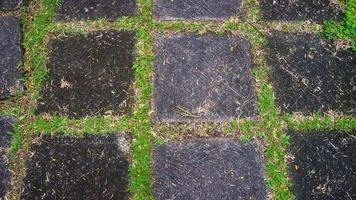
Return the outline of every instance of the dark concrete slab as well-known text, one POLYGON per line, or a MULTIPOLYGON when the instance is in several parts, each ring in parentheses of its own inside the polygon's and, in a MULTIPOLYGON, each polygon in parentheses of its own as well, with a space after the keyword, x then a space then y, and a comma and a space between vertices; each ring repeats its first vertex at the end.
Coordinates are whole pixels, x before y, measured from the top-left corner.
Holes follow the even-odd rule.
POLYGON ((207 140, 191 140, 176 142, 171 142, 153 147, 153 193, 155 200, 160 200, 173 199, 177 200, 200 199, 208 200, 249 199, 258 199, 260 200, 267 199, 267 192, 264 177, 264 169, 260 154, 256 144, 251 142, 247 143, 242 143, 229 139, 209 139, 207 140))
POLYGON ((62 21, 85 20, 90 20, 101 19, 103 18, 108 20, 113 21, 120 17, 125 16, 131 16, 136 14, 136 0, 99 0, 101 1, 95 0, 59 0, 59 4, 56 10, 55 19, 62 21))
POLYGON ((81 35, 61 36, 50 41, 48 45, 48 57, 47 66, 49 69, 48 79, 44 82, 41 91, 41 97, 38 101, 37 114, 44 112, 49 113, 57 113, 66 115, 72 118, 79 118, 87 116, 100 115, 120 115, 129 112, 132 99, 133 90, 132 90, 134 50, 135 41, 133 32, 117 31, 101 31, 90 33, 87 35, 81 35))
POLYGON ((10 173, 8 169, 8 162, 5 153, 10 144, 11 135, 10 134, 13 130, 12 126, 15 121, 15 119, 10 117, 1 117, 0 115, 0 199, 3 199, 8 191, 10 186, 10 173))
POLYGON ((342 10, 340 6, 334 3, 336 1, 330 0, 292 0, 294 1, 288 0, 260 0, 261 12, 263 18, 269 20, 308 20, 318 22, 322 22, 326 20, 340 20, 342 17, 342 10))
POLYGON ((155 121, 160 122, 199 121, 213 121, 215 122, 226 121, 236 118, 248 117, 256 115, 256 101, 255 92, 253 84, 254 82, 251 71, 251 61, 249 45, 246 39, 236 36, 223 36, 221 37, 209 35, 200 36, 194 35, 176 35, 169 37, 156 37, 154 47, 155 54, 154 69, 154 86, 153 103, 154 117, 155 121))
POLYGON ((272 80, 276 97, 276 103, 284 113, 300 112, 307 115, 313 112, 323 112, 331 110, 353 115, 355 114, 356 102, 355 80, 356 75, 355 60, 355 53, 350 49, 338 48, 322 38, 309 34, 299 34, 299 35, 282 32, 273 32, 268 38, 268 45, 269 49, 268 56, 268 61, 271 67, 270 75, 272 80))
POLYGON ((289 151, 294 159, 289 164, 289 170, 293 186, 292 188, 294 193, 298 200, 304 200, 308 199, 319 200, 325 200, 356 199, 356 130, 349 132, 330 131, 322 132, 308 132, 304 133, 294 132, 289 132, 290 142, 289 151))
POLYGON ((242 0, 154 0, 154 5, 153 12, 154 18, 164 20, 191 19, 207 19, 205 20, 214 19, 225 19, 230 17, 235 16, 241 11, 239 11, 241 4, 242 0))
POLYGON ((6 11, 15 10, 17 9, 22 5, 23 1, 21 0, 0 0, 0 10, 6 11))
POLYGON ((20 80, 21 73, 19 69, 21 62, 20 34, 20 30, 19 23, 17 18, 12 16, 0 16, 0 100, 1 100, 16 92, 18 90, 23 90, 23 86, 20 80))
POLYGON ((24 185, 24 189, 21 195, 21 200, 51 200, 56 199, 77 200, 81 199, 90 200, 129 200, 129 195, 127 191, 128 185, 128 178, 130 139, 128 135, 90 136, 83 138, 74 138, 59 136, 53 136, 47 135, 37 139, 31 144, 30 151, 31 157, 26 166, 26 175, 23 181, 24 185))

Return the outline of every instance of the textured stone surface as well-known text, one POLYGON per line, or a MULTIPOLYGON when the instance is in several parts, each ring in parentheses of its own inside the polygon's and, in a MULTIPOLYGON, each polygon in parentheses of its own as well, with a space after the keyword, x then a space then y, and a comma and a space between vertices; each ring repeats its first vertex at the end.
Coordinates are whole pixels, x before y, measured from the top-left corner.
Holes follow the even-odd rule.
POLYGON ((253 84, 254 82, 251 72, 251 61, 249 45, 246 39, 236 36, 226 36, 220 37, 209 35, 200 36, 194 35, 176 35, 171 37, 156 37, 154 47, 155 54, 154 69, 154 89, 153 100, 154 120, 161 122, 194 121, 226 121, 236 118, 240 118, 252 116, 256 115, 256 101, 255 92, 253 84))
POLYGON ((20 36, 20 30, 19 23, 16 17, 10 16, 0 16, 0 100, 4 99, 18 90, 23 90, 23 85, 19 79, 21 75, 19 68, 21 61, 20 36))
POLYGON ((87 116, 100 115, 120 115, 126 113, 130 110, 131 98, 133 92, 131 86, 133 78, 133 73, 134 47, 135 41, 133 32, 115 31, 99 31, 83 35, 61 36, 49 42, 48 60, 47 65, 49 72, 48 78, 43 84, 36 114, 44 112, 49 113, 57 113, 67 115, 72 118, 79 118, 87 116))
POLYGON ((4 11, 14 10, 19 8, 23 2, 22 0, 0 0, 0 10, 6 10, 4 11))
POLYGON ((304 200, 308 199, 319 200, 323 200, 356 199, 356 130, 349 132, 327 131, 329 132, 308 132, 304 133, 294 132, 289 132, 290 140, 290 149, 289 149, 293 159, 289 164, 290 175, 292 179, 293 191, 298 200, 304 200))
POLYGON ((81 199, 90 200, 129 200, 129 195, 127 191, 128 185, 129 151, 130 138, 126 135, 92 136, 87 136, 84 138, 73 138, 61 136, 54 136, 46 135, 31 144, 30 151, 32 156, 26 165, 26 175, 24 179, 24 190, 21 195, 21 199, 26 200, 51 200, 56 199, 77 200, 81 199))
POLYGON ((241 0, 154 0, 154 11, 153 9, 154 17, 163 20, 188 19, 223 19, 228 18, 235 15, 239 13, 239 11, 241 4, 241 0))
POLYGON ((247 199, 258 199, 260 200, 267 199, 267 192, 264 179, 263 164, 262 160, 256 145, 251 142, 243 144, 229 139, 211 139, 207 140, 192 140, 176 142, 171 142, 153 147, 153 193, 155 200, 160 200, 173 199, 177 200, 198 199, 210 200, 247 199))
POLYGON ((355 53, 350 49, 337 48, 325 40, 310 34, 299 34, 299 35, 281 32, 274 32, 268 38, 268 45, 269 49, 268 56, 268 61, 271 66, 271 76, 276 96, 276 102, 283 112, 289 113, 296 112, 301 112, 307 115, 313 112, 324 112, 330 110, 341 112, 354 115, 356 106, 356 90, 355 92, 356 82, 355 53))
POLYGON ((261 13, 264 18, 270 20, 308 20, 318 22, 322 22, 326 20, 332 19, 337 20, 341 19, 342 15, 342 11, 339 5, 335 4, 333 0, 292 0, 294 1, 288 0, 260 0, 261 9, 261 13))
POLYGON ((86 0, 59 0, 59 5, 56 10, 55 18, 62 21, 83 20, 92 20, 96 19, 103 18, 113 21, 122 16, 130 16, 135 15, 136 11, 136 0, 86 0))
POLYGON ((8 164, 7 159, 5 153, 10 144, 10 139, 11 137, 10 132, 14 130, 12 126, 15 121, 15 119, 10 117, 1 117, 0 115, 0 199, 3 199, 7 192, 8 192, 10 185, 10 173, 8 170, 7 166, 8 164))

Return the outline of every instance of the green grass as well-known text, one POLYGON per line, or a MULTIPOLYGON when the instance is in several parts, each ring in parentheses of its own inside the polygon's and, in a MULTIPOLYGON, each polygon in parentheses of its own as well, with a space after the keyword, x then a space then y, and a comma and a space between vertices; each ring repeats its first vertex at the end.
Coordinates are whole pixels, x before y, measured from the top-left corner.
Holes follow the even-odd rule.
POLYGON ((259 54, 256 53, 264 49, 265 43, 265 37, 257 33, 250 35, 256 39, 251 43, 257 57, 255 58, 257 66, 254 70, 254 74, 257 80, 260 90, 258 94, 259 111, 262 118, 259 124, 259 130, 258 130, 263 137, 266 148, 265 151, 267 184, 271 192, 272 199, 292 199, 293 196, 290 190, 290 183, 287 177, 287 167, 284 161, 286 157, 285 150, 288 144, 287 138, 282 128, 282 121, 276 108, 274 102, 274 97, 272 87, 268 82, 267 65, 265 62, 265 56, 263 53, 259 54))
POLYGON ((320 130, 340 130, 349 131, 355 129, 356 129, 356 119, 350 116, 336 116, 338 117, 331 116, 325 115, 327 116, 322 116, 318 114, 314 114, 313 116, 300 118, 299 116, 288 115, 284 116, 284 119, 287 124, 289 130, 309 131, 320 130))
POLYGON ((16 154, 16 153, 20 147, 21 143, 20 134, 20 129, 18 125, 19 124, 14 124, 14 129, 11 133, 11 138, 10 149, 9 147, 10 154, 16 154))
POLYGON ((117 132, 128 132, 130 128, 129 119, 128 117, 114 117, 104 116, 88 117, 78 120, 70 119, 64 116, 54 116, 49 119, 45 119, 42 115, 34 118, 33 123, 31 129, 36 133, 50 133, 59 132, 65 134, 63 135, 81 136, 89 134, 94 134, 99 135, 117 132))
POLYGON ((53 23, 52 19, 54 12, 54 10, 57 4, 57 0, 40 0, 39 7, 37 12, 37 16, 33 19, 35 20, 29 24, 29 26, 24 35, 24 47, 27 52, 28 58, 25 62, 24 69, 31 73, 30 80, 28 87, 30 89, 33 87, 38 88, 43 80, 46 76, 47 72, 44 66, 45 61, 45 57, 44 40, 49 29, 50 24, 53 23))
POLYGON ((151 184, 151 146, 153 142, 153 139, 150 132, 151 125, 149 116, 150 108, 150 99, 152 91, 151 78, 152 70, 151 72, 151 67, 153 59, 151 30, 153 23, 151 17, 151 1, 139 0, 141 14, 139 20, 140 23, 136 35, 138 42, 136 46, 137 51, 136 52, 137 59, 134 65, 135 73, 135 86, 139 92, 136 102, 136 107, 133 115, 132 126, 131 130, 134 138, 132 145, 132 156, 133 162, 129 170, 130 178, 130 183, 129 190, 131 193, 131 198, 135 200, 153 199, 150 188, 151 184))
POLYGON ((345 8, 345 16, 342 22, 328 21, 325 22, 324 32, 326 36, 330 39, 336 39, 347 40, 351 41, 353 50, 355 50, 356 52, 356 0, 344 0, 345 8))
MULTIPOLYGON (((152 20, 152 0, 138 0, 139 6, 138 16, 132 17, 122 17, 113 22, 101 19, 79 23, 72 22, 68 23, 54 22, 53 17, 57 0, 37 0, 31 2, 31 16, 26 14, 29 10, 23 9, 21 20, 23 27, 24 37, 23 46, 26 51, 23 68, 26 72, 25 80, 27 91, 12 98, 0 104, 0 115, 12 115, 19 119, 16 124, 11 143, 10 152, 13 164, 11 168, 17 174, 14 180, 15 187, 10 195, 10 199, 17 199, 21 191, 21 179, 24 174, 24 161, 33 133, 50 133, 59 132, 69 136, 82 136, 86 134, 107 134, 113 132, 129 132, 133 138, 131 149, 132 163, 129 170, 130 180, 129 189, 132 199, 137 200, 153 199, 151 192, 152 177, 151 166, 151 150, 153 144, 160 144, 175 138, 171 137, 176 131, 193 130, 197 128, 202 131, 222 129, 221 137, 231 137, 235 132, 244 133, 235 137, 244 143, 254 138, 258 138, 263 141, 265 148, 266 180, 272 199, 294 199, 290 189, 291 185, 287 175, 286 150, 289 141, 284 129, 303 131, 336 129, 341 130, 356 129, 356 120, 349 116, 322 116, 315 114, 310 117, 300 117, 296 114, 281 116, 274 103, 274 97, 273 90, 268 77, 268 67, 265 56, 266 34, 272 30, 281 29, 285 31, 296 32, 305 31, 315 33, 320 33, 321 25, 312 24, 280 22, 266 22, 260 20, 258 0, 248 0, 244 2, 245 20, 241 20, 235 17, 225 21, 192 21, 184 22, 180 21, 164 22, 152 20), (179 125, 159 125, 151 123, 150 114, 150 98, 153 90, 152 86, 153 38, 156 32, 163 34, 172 34, 187 32, 199 34, 212 33, 219 35, 226 34, 241 35, 247 38, 251 45, 251 52, 253 59, 253 74, 256 79, 259 115, 257 119, 245 119, 224 124, 198 123, 179 125), (136 99, 132 115, 123 117, 107 116, 89 117, 78 120, 72 120, 64 116, 55 116, 45 115, 35 116, 33 112, 40 89, 40 85, 47 75, 47 70, 45 65, 47 40, 53 35, 76 33, 85 34, 91 31, 103 29, 123 29, 137 32, 136 59, 134 64, 136 99), (155 131, 160 132, 159 137, 152 133, 155 131)), ((354 38, 355 22, 353 13, 355 0, 348 0, 345 22, 337 24, 337 29, 331 29, 335 32, 327 32, 331 25, 326 24, 324 28, 326 35, 331 38, 347 39, 354 38)))

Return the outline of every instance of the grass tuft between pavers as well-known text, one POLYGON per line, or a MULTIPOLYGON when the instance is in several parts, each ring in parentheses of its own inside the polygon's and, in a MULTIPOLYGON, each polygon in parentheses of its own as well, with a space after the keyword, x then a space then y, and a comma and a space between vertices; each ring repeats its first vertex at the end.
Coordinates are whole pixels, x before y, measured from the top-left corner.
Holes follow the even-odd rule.
POLYGON ((351 42, 351 45, 354 51, 356 51, 356 0, 343 0, 342 2, 344 5, 345 9, 344 13, 344 18, 342 22, 340 22, 332 20, 328 20, 324 22, 325 26, 324 27, 324 32, 327 38, 337 40, 345 40, 351 42))
POLYGON ((34 3, 33 7, 31 11, 34 12, 34 16, 24 16, 25 25, 25 29, 23 46, 26 50, 24 65, 24 69, 30 74, 26 83, 27 88, 32 91, 34 96, 38 96, 39 92, 38 89, 43 79, 45 79, 47 73, 45 66, 45 42, 46 36, 49 30, 49 26, 53 23, 52 18, 57 4, 57 0, 41 0, 34 3))
POLYGON ((321 131, 332 130, 349 131, 351 130, 356 129, 356 120, 354 117, 350 116, 335 116, 331 114, 323 116, 324 115, 316 114, 308 117, 302 116, 299 114, 295 114, 293 115, 285 115, 283 120, 287 123, 287 126, 288 130, 301 131, 321 131))

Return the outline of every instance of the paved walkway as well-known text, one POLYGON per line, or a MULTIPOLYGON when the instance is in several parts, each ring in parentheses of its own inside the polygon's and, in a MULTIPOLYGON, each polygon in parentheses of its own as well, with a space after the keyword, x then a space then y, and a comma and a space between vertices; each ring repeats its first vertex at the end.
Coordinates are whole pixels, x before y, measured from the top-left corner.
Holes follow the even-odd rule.
POLYGON ((342 20, 342 7, 333 1, 235 0, 161 0, 145 1, 84 0, 34 1, 24 5, 22 1, 4 1, 0 2, 0 147, 0 199, 82 199, 99 200, 122 199, 191 200, 293 199, 356 199, 356 137, 355 52, 344 43, 327 40, 321 33, 324 20, 342 20))

